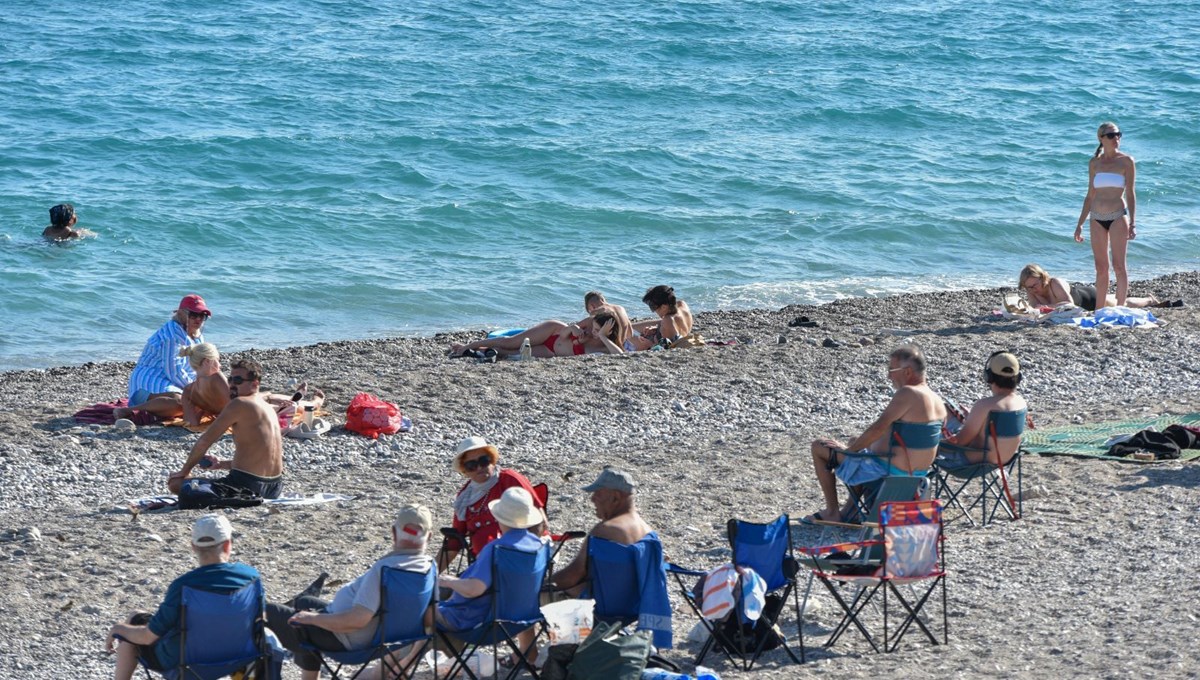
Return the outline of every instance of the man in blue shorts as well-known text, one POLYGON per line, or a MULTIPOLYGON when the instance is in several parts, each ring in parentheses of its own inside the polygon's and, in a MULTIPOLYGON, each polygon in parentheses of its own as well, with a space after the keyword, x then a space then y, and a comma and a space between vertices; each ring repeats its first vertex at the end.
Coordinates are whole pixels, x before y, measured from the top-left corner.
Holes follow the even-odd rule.
POLYGON ((859 436, 846 444, 830 439, 817 439, 811 447, 815 470, 824 499, 825 507, 805 520, 839 521, 853 509, 852 500, 843 508, 839 506, 837 495, 837 478, 854 488, 891 475, 924 476, 934 461, 937 448, 904 449, 905 454, 889 457, 891 432, 894 423, 925 424, 935 421, 944 422, 946 413, 943 401, 927 384, 925 378, 926 361, 922 351, 914 344, 905 344, 889 355, 888 376, 895 390, 892 399, 879 417, 859 436), (846 451, 879 454, 875 456, 864 455, 847 456, 846 451))
POLYGON ((162 671, 175 668, 179 665, 180 637, 180 611, 184 586, 220 592, 235 592, 260 578, 258 572, 250 566, 230 561, 232 546, 232 528, 227 518, 220 514, 209 514, 198 519, 192 527, 192 549, 200 566, 181 576, 171 583, 161 604, 155 614, 134 613, 126 623, 118 623, 112 626, 106 640, 106 650, 117 654, 115 680, 130 680, 137 667, 139 656, 151 670, 162 671), (123 642, 116 645, 118 637, 123 642))

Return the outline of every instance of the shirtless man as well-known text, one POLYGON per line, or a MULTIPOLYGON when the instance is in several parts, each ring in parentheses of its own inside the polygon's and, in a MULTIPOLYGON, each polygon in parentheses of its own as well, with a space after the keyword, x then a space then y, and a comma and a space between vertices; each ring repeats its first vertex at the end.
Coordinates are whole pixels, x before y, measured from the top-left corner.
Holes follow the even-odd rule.
MULTIPOLYGON (((953 446, 939 452, 937 458, 939 465, 954 468, 983 462, 984 450, 989 449, 987 421, 991 412, 1010 412, 1027 410, 1027 401, 1016 391, 1021 379, 1020 364, 1015 355, 1005 351, 997 351, 989 357, 984 373, 991 395, 976 402, 971 408, 961 428, 947 440, 953 446), (966 450, 957 447, 971 447, 966 450)), ((1020 447, 1021 437, 1005 437, 997 439, 999 460, 990 462, 1007 463, 1020 447)))
POLYGON ((908 456, 895 456, 890 459, 866 456, 846 456, 842 451, 871 452, 887 455, 890 447, 889 441, 893 423, 900 422, 923 424, 935 421, 945 422, 946 410, 942 399, 930 389, 925 380, 925 358, 919 347, 909 344, 894 350, 889 357, 888 376, 895 389, 892 399, 879 418, 858 437, 846 444, 830 439, 820 439, 813 442, 811 449, 816 473, 826 507, 810 518, 837 522, 854 507, 852 498, 843 509, 838 503, 836 478, 852 484, 863 484, 890 475, 924 472, 933 464, 937 448, 908 449, 908 456))
POLYGON ((281 494, 283 466, 281 433, 276 412, 258 391, 263 373, 261 366, 253 360, 239 360, 232 365, 229 380, 232 399, 192 448, 186 461, 180 471, 171 474, 168 480, 169 491, 177 494, 195 466, 203 460, 208 461, 212 469, 229 470, 229 475, 220 481, 246 488, 264 498, 276 498, 281 494), (231 427, 233 431, 235 451, 233 460, 224 460, 206 452, 231 427))
MULTIPOLYGON (((625 545, 632 545, 654 531, 640 516, 634 501, 636 484, 626 471, 606 466, 594 483, 582 489, 591 493, 591 500, 597 517, 601 520, 588 533, 589 538, 594 536, 625 545)), ((587 568, 586 564, 587 546, 586 541, 570 564, 554 573, 553 583, 557 586, 565 589, 577 586, 587 578, 587 568)))

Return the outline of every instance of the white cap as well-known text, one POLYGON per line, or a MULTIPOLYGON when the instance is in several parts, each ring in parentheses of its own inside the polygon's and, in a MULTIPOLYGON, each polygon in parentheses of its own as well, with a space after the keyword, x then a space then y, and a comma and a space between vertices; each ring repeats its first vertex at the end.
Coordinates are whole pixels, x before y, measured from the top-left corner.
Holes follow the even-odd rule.
POLYGON ((224 515, 215 513, 202 516, 194 523, 192 530, 192 544, 197 547, 210 547, 231 540, 232 534, 232 527, 229 521, 224 515))

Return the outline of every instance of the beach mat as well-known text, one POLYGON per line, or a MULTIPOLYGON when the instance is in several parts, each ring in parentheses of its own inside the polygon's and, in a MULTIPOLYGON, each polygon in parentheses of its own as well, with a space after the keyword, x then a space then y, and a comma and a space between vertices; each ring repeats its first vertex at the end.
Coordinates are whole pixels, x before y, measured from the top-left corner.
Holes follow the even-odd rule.
MULTIPOLYGON (((355 500, 357 496, 320 492, 307 495, 294 492, 285 494, 275 499, 264 499, 263 506, 275 508, 321 504, 338 501, 348 501, 355 500)), ((177 496, 170 494, 166 494, 138 499, 128 499, 125 505, 117 508, 127 509, 131 514, 168 512, 178 509, 178 501, 177 496)))
MULTIPOLYGON (((1064 455, 1112 460, 1136 463, 1152 463, 1161 461, 1141 461, 1130 457, 1124 458, 1105 455, 1109 448, 1104 444, 1114 436, 1133 433, 1152 428, 1161 431, 1171 424, 1181 424, 1195 427, 1200 425, 1200 412, 1183 415, 1166 415, 1155 418, 1138 419, 1027 430, 1021 444, 1027 452, 1042 455, 1064 455)), ((1184 461, 1200 458, 1200 449, 1184 449, 1178 461, 1184 461)))

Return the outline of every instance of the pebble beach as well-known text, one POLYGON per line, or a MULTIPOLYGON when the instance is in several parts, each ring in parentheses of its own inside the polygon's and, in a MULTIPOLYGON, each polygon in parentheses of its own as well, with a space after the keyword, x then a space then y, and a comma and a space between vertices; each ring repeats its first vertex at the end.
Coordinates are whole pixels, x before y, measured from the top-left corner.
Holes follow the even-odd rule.
MULTIPOLYGON (((453 444, 466 435, 483 435, 501 450, 501 463, 551 487, 550 519, 555 529, 586 529, 595 522, 584 486, 606 463, 626 468, 638 479, 640 512, 660 532, 669 561, 709 569, 728 560, 723 528, 730 516, 765 522, 784 512, 797 519, 821 507, 808 444, 817 436, 854 437, 876 417, 890 397, 886 355, 901 342, 916 342, 926 351, 932 388, 965 404, 986 395, 981 370, 989 353, 1006 348, 1020 357, 1032 416, 1038 427, 1200 411, 1200 272, 1186 272, 1133 283, 1133 293, 1186 301, 1184 308, 1153 310, 1165 323, 1161 328, 1081 330, 1074 327, 1024 324, 992 315, 1007 288, 846 299, 824 305, 697 313, 695 328, 709 340, 737 340, 736 344, 660 352, 489 363, 447 358, 449 344, 479 338, 479 331, 229 353, 224 360, 251 355, 265 366, 264 386, 282 391, 291 377, 325 390, 334 430, 318 440, 285 439, 286 491, 340 493, 355 500, 276 510, 261 507, 227 511, 235 527, 234 554, 262 572, 269 600, 285 600, 325 571, 333 582, 352 580, 388 549, 391 512, 404 502, 426 503, 438 524, 449 525, 452 497, 463 481, 450 467, 453 444), (371 440, 340 429, 346 405, 361 390, 397 404, 414 423, 413 431, 371 440), (817 321, 818 327, 789 327, 800 315, 817 321)), ((749 674, 710 656, 722 678, 880 677, 1198 677, 1200 657, 1192 636, 1200 607, 1200 591, 1189 579, 1200 561, 1193 537, 1200 501, 1200 464, 1175 462, 1141 465, 1097 460, 1029 456, 1024 463, 1025 518, 976 529, 957 522, 947 529, 950 644, 934 647, 912 631, 897 654, 877 655, 850 633, 830 649, 819 646, 837 621, 834 602, 822 592, 803 623, 809 662, 796 667, 777 649, 749 674)), ((178 468, 197 436, 181 428, 143 427, 133 432, 75 424, 70 414, 88 405, 124 396, 130 361, 0 373, 0 580, 0 678, 111 678, 113 661, 102 649, 108 626, 132 611, 154 609, 172 579, 194 566, 186 536, 199 511, 131 514, 126 501, 163 492, 167 473, 178 468)), ((675 648, 665 654, 688 670, 699 645, 686 639, 696 619, 673 592, 675 648)), ((816 530, 796 525, 797 544, 816 541, 816 530)), ((226 437, 213 451, 228 457, 233 447, 226 437)), ((299 677, 290 663, 284 677, 299 677)))

